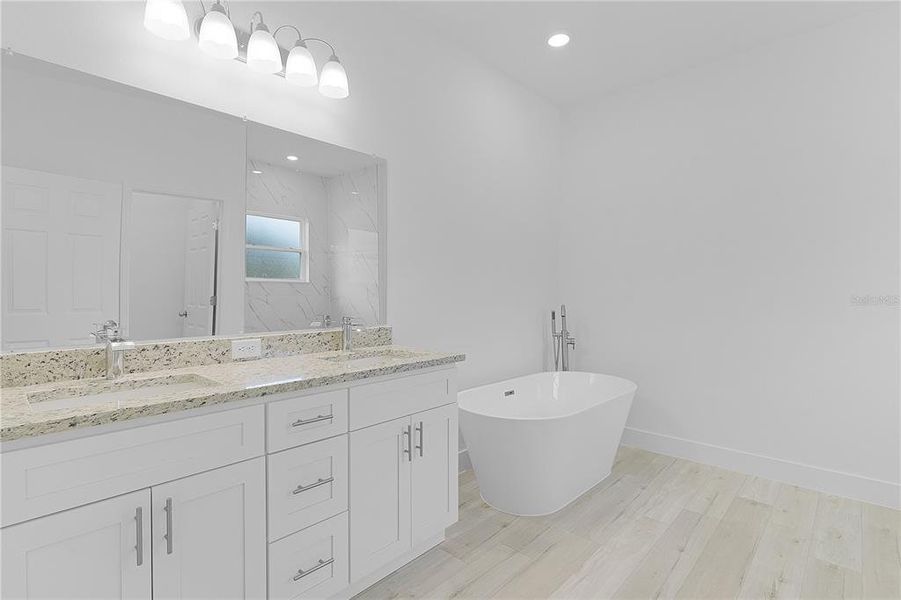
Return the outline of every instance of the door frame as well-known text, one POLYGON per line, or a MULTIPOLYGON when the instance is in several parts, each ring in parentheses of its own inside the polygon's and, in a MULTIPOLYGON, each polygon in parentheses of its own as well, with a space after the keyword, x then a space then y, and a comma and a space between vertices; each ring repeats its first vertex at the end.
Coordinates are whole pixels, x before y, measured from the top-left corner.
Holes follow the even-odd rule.
POLYGON ((222 266, 220 245, 222 240, 221 232, 225 202, 221 199, 200 196, 190 193, 180 193, 176 191, 148 186, 134 187, 126 182, 123 185, 123 196, 120 241, 120 284, 119 303, 120 327, 123 335, 129 338, 130 330, 129 291, 130 257, 131 248, 127 234, 129 225, 131 224, 132 210, 135 194, 142 194, 180 198, 190 200, 196 200, 216 203, 218 208, 217 226, 215 233, 215 253, 213 280, 213 293, 217 299, 217 303, 214 307, 213 330, 212 335, 217 335, 217 326, 221 316, 222 295, 218 292, 222 281, 222 266))

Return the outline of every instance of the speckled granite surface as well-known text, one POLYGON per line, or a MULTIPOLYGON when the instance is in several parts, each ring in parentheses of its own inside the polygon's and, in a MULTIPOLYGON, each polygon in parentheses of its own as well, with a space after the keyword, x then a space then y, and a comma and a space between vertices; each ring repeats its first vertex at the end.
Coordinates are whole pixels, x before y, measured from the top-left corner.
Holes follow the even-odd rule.
MULTIPOLYGON (((341 342, 341 328, 332 329, 293 331, 253 335, 221 336, 199 339, 171 340, 161 342, 137 343, 136 349, 128 352, 125 361, 127 373, 140 373, 189 366, 231 363, 231 340, 261 338, 263 358, 291 356, 300 354, 339 350, 341 342)), ((105 349, 101 344, 93 347, 44 351, 9 353, 0 354, 0 387, 12 387, 68 380, 103 377, 106 366, 105 349)), ((392 329, 387 326, 376 326, 354 333, 354 347, 384 346, 392 343, 392 329)))
POLYGON ((185 410, 205 406, 359 380, 459 362, 466 358, 461 354, 428 352, 388 345, 377 348, 359 348, 352 355, 364 357, 361 361, 348 360, 345 353, 333 351, 219 364, 210 364, 126 375, 114 384, 122 389, 152 389, 145 380, 173 377, 172 381, 190 383, 192 374, 200 384, 192 389, 177 391, 164 390, 132 400, 102 400, 78 401, 49 409, 40 407, 42 401, 59 402, 60 397, 82 390, 88 395, 108 390, 110 383, 104 379, 58 382, 0 389, 0 442, 185 410), (65 393, 56 392, 61 387, 68 389, 65 393))

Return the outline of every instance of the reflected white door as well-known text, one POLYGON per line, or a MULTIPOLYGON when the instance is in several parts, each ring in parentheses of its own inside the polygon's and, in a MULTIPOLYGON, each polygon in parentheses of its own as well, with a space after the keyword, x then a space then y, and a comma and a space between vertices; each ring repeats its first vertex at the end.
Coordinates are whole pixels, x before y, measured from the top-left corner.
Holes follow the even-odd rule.
POLYGON ((192 199, 187 218, 185 273, 185 311, 183 329, 183 335, 187 337, 205 336, 213 334, 213 325, 215 286, 215 275, 216 231, 218 227, 218 204, 213 202, 192 199))
POLYGON ((3 263, 2 268, 2 349, 7 351, 93 343, 90 332, 96 330, 94 324, 109 319, 119 320, 119 251, 121 222, 122 188, 119 184, 88 180, 4 166, 2 172, 3 263))
POLYGON ((146 489, 29 521, 2 529, 2 597, 12 599, 61 599, 65 598, 151 600, 150 490, 146 489))

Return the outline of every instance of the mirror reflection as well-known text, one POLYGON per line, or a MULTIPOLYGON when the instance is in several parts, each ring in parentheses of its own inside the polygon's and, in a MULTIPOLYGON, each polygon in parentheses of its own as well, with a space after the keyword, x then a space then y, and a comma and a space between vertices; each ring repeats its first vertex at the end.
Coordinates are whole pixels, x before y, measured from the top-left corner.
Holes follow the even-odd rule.
POLYGON ((353 316, 369 324, 385 323, 385 162, 377 157, 268 127, 23 56, 2 56, 2 70, 2 350, 7 351, 81 346, 96 343, 94 334, 112 321, 122 336, 135 341, 302 329, 338 325, 342 316, 353 316))
POLYGON ((379 184, 379 161, 370 156, 251 123, 247 131, 247 181, 245 273, 246 278, 245 329, 249 331, 266 331, 327 326, 345 316, 354 316, 368 323, 380 323, 379 247, 380 243, 379 184))

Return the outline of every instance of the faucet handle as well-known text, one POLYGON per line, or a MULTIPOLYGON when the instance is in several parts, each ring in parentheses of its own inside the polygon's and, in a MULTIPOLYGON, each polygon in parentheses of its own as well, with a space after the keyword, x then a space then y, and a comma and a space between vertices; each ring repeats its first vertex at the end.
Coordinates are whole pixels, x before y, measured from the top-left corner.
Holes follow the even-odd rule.
POLYGON ((349 326, 360 326, 365 325, 363 321, 357 317, 347 316, 342 316, 342 325, 349 326))
POLYGON ((98 328, 96 331, 90 332, 97 342, 104 342, 117 339, 119 338, 119 324, 114 320, 110 319, 102 323, 96 322, 92 324, 98 328))

